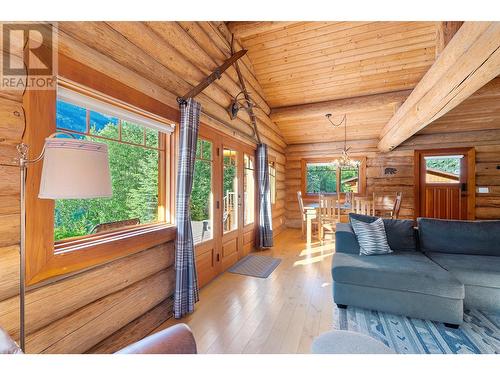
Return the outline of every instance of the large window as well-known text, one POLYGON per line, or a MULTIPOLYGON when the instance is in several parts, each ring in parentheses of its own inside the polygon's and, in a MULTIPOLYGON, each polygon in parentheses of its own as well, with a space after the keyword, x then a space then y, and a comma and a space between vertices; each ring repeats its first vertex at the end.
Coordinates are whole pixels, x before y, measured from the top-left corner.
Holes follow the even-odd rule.
POLYGON ((329 161, 315 160, 303 160, 302 165, 302 184, 305 195, 313 196, 319 194, 331 194, 351 192, 356 193, 363 193, 363 182, 362 177, 364 174, 365 163, 362 161, 359 167, 343 168, 338 167, 329 161))
POLYGON ((212 180, 213 162, 213 149, 212 142, 198 138, 193 181, 193 187, 190 204, 191 217, 191 221, 194 243, 199 243, 213 238, 213 220, 212 216, 213 208, 212 180))
POLYGON ((160 195, 163 173, 160 167, 165 162, 165 134, 144 125, 138 121, 132 122, 103 111, 98 111, 79 105, 58 99, 56 111, 56 126, 58 131, 69 133, 76 138, 105 143, 108 145, 113 194, 112 198, 56 200, 54 216, 54 241, 95 234, 138 225, 154 223, 164 219, 159 216, 159 206, 164 199, 160 195))

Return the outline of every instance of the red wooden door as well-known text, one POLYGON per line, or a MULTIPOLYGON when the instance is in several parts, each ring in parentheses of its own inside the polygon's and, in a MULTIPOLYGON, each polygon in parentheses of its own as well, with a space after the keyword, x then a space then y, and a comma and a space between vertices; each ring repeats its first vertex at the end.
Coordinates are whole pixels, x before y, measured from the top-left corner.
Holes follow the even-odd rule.
POLYGON ((469 149, 451 149, 445 150, 422 151, 418 152, 418 190, 417 199, 419 203, 417 216, 444 219, 464 220, 473 218, 474 212, 474 179, 468 174, 475 172, 470 170, 470 158, 474 156, 469 149))

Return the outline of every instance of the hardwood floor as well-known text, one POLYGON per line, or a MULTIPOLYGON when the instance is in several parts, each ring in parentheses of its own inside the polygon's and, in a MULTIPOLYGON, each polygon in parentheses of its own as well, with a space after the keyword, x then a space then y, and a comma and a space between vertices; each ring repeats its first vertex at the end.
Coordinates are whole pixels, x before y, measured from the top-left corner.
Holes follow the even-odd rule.
POLYGON ((275 247, 259 254, 275 256, 282 259, 281 265, 266 279, 262 279, 233 274, 226 272, 204 287, 200 293, 200 300, 193 314, 181 320, 169 319, 159 329, 181 322, 187 323, 193 331, 200 353, 309 353, 312 341, 317 335, 330 329, 332 322, 331 261, 334 245, 331 241, 321 245, 317 242, 306 248, 305 241, 301 236, 300 230, 288 229, 275 238, 275 247))

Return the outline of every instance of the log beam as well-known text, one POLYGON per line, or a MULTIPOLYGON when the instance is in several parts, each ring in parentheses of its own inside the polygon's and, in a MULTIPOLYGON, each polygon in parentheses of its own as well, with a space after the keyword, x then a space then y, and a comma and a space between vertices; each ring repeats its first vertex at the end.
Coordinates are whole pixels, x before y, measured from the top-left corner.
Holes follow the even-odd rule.
POLYGON ((270 116, 271 120, 278 123, 284 121, 299 120, 316 117, 321 117, 328 113, 334 115, 342 115, 346 113, 359 112, 365 112, 371 110, 375 110, 382 107, 390 105, 399 105, 404 102, 411 92, 411 90, 406 90, 380 94, 370 95, 352 98, 334 100, 310 104, 290 106, 273 109, 270 116))
POLYGON ((382 130, 378 147, 383 153, 392 150, 413 135, 455 107, 484 85, 500 74, 500 22, 465 22, 448 45, 444 50, 407 99, 382 130))
POLYGON ((268 22, 250 21, 235 21, 233 22, 228 22, 227 25, 229 29, 237 38, 242 39, 247 38, 254 35, 266 32, 270 32, 291 25, 297 22, 291 21, 272 21, 268 22))
POLYGON ((464 22, 462 21, 445 21, 443 22, 437 22, 436 39, 436 44, 435 53, 437 58, 448 44, 464 22))

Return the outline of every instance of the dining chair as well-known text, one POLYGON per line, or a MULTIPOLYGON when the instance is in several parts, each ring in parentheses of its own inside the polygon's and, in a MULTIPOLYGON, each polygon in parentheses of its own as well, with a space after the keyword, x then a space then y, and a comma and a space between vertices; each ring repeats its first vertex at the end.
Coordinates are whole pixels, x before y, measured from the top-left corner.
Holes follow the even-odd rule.
POLYGON ((373 198, 363 197, 354 197, 354 203, 352 208, 352 212, 359 214, 366 215, 370 215, 374 216, 374 202, 373 198))
POLYGON ((318 216, 319 226, 319 238, 322 243, 324 239, 325 231, 331 233, 335 233, 336 228, 336 224, 340 222, 341 217, 339 195, 334 196, 336 197, 330 196, 320 195, 319 198, 318 216))
MULTIPOLYGON (((304 204, 301 191, 297 191, 297 197, 299 205, 299 209, 301 213, 301 223, 302 235, 305 235, 306 227, 306 208, 304 204)), ((317 223, 317 219, 313 219, 311 223, 315 226, 317 223)))
POLYGON ((398 219, 401 207, 402 201, 402 197, 403 193, 401 192, 397 192, 396 194, 396 198, 394 202, 393 208, 391 214, 391 219, 398 219))

